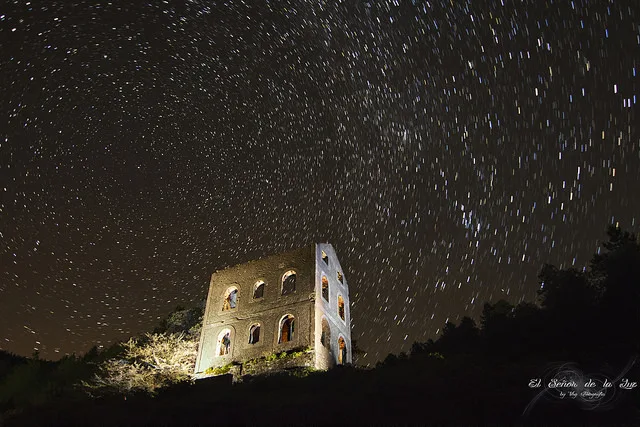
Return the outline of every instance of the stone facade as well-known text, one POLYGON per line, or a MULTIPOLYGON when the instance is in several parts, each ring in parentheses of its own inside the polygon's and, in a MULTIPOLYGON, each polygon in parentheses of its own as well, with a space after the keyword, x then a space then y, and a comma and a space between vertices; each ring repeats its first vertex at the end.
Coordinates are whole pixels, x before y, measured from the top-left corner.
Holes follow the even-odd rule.
MULTIPOLYGON (((310 366, 316 369, 327 369, 337 363, 351 363, 350 311, 347 281, 331 244, 314 244, 314 245, 224 269, 213 274, 210 283, 195 371, 196 375, 201 374, 209 368, 221 367, 233 363, 238 364, 279 353, 305 349, 305 357, 298 358, 302 366, 310 366)), ((286 367, 290 368, 296 362, 287 362, 286 367)))

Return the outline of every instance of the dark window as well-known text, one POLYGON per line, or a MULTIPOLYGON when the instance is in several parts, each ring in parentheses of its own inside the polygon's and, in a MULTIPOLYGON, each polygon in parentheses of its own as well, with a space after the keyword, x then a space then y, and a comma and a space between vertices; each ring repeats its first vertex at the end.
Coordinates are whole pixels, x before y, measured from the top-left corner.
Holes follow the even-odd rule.
POLYGON ((286 315, 280 322, 279 334, 279 338, 278 342, 281 343, 289 342, 293 340, 294 332, 294 317, 291 315, 286 315))
POLYGON ((249 336, 249 343, 251 344, 255 344, 259 342, 260 338, 260 324, 256 324, 251 326, 249 336))
POLYGON ((329 284, 328 279, 324 276, 322 276, 322 296, 324 300, 328 302, 329 300, 329 284))
POLYGON ((323 251, 322 250, 321 257, 322 255, 322 259, 328 267, 329 264, 329 259, 327 254, 323 251))
POLYGON ((329 324, 327 320, 323 318, 322 323, 321 340, 321 344, 329 350, 330 350, 331 333, 329 324))
POLYGON ((344 320, 345 320, 345 308, 344 301, 342 296, 338 296, 338 313, 341 319, 344 320))
POLYGON ((283 274, 282 283, 282 295, 290 294, 294 292, 296 287, 296 275, 295 271, 291 270, 283 274))
POLYGON ((343 276, 341 272, 337 272, 337 278, 340 283, 343 283, 343 276))
POLYGON ((264 289, 265 285, 264 282, 257 282, 254 286, 253 299, 258 299, 263 298, 264 294, 264 289))

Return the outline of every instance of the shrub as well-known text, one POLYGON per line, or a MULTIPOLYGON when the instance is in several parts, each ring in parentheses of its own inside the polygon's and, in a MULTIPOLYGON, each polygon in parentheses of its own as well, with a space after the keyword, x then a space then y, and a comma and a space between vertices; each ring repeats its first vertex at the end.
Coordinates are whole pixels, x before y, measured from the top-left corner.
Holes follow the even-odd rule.
POLYGON ((219 367, 210 367, 205 370, 205 374, 210 375, 214 375, 216 376, 225 374, 229 372, 233 364, 234 363, 229 363, 229 364, 219 367))
POLYGON ((81 383, 89 393, 96 392, 130 393, 140 391, 155 394, 158 389, 172 384, 191 380, 197 352, 197 341, 185 338, 184 334, 147 334, 141 339, 131 339, 123 344, 124 352, 120 357, 109 359, 101 364, 99 373, 94 376, 93 381, 81 383))

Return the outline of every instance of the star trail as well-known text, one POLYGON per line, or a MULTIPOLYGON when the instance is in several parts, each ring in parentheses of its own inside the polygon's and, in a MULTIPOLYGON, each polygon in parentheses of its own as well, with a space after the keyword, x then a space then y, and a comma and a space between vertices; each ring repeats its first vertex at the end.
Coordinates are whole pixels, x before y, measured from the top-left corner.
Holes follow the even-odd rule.
POLYGON ((640 210, 640 141, 637 130, 640 60, 640 5, 633 1, 506 1, 157 1, 144 3, 117 1, 107 2, 6 2, 0 12, 0 349, 52 358, 110 343, 149 330, 178 304, 188 306, 204 301, 210 275, 217 269, 320 241, 334 244, 350 285, 353 337, 367 354, 362 363, 370 363, 438 335, 447 320, 457 322, 466 315, 478 318, 485 302, 535 300, 542 263, 582 269, 600 248, 608 223, 637 233, 640 210))

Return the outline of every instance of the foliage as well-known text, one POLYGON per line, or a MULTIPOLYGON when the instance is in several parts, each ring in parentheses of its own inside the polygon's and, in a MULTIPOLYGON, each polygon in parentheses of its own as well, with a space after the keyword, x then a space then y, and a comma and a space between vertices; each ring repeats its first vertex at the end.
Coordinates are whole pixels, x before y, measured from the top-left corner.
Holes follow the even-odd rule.
POLYGON ((20 356, 0 350, 0 378, 4 377, 15 367, 20 364, 27 363, 28 359, 26 357, 20 356))
POLYGON ((201 303, 198 307, 186 308, 179 306, 161 321, 160 325, 152 332, 157 333, 170 333, 168 334, 184 333, 186 336, 193 337, 199 336, 201 330, 204 313, 204 307, 201 303))
POLYGON ((26 363, 20 364, 13 369, 2 382, 0 386, 0 407, 18 407, 30 404, 36 404, 44 400, 43 392, 44 388, 43 378, 44 368, 43 363, 36 359, 31 359, 26 363))
POLYGON ((458 353, 474 351, 478 345, 478 341, 480 334, 480 332, 476 325, 474 320, 465 316, 458 326, 448 321, 443 329, 443 333, 438 343, 440 347, 445 346, 458 353))
POLYGON ((14 366, 10 372, 0 380, 0 411, 10 409, 22 408, 34 405, 38 405, 63 395, 69 397, 81 394, 76 386, 81 380, 89 378, 94 373, 94 367, 74 355, 64 357, 56 362, 48 361, 37 358, 31 358, 14 366))
MULTIPOLYGON (((413 344, 411 351, 412 356, 436 351, 450 355, 473 353, 491 360, 513 360, 555 350, 557 357, 583 358, 588 354, 592 359, 603 357, 624 359, 640 351, 640 335, 628 332, 640 330, 640 267, 640 247, 634 234, 623 231, 616 227, 608 227, 609 241, 602 244, 605 250, 594 255, 589 268, 581 271, 572 268, 560 269, 552 265, 543 265, 539 275, 541 287, 538 293, 540 306, 530 302, 522 302, 515 306, 504 300, 484 304, 479 329, 475 327, 473 320, 465 317, 458 326, 452 323, 446 323, 439 340, 413 344), (594 342, 594 335, 600 338, 594 342)), ((396 358, 388 357, 385 364, 396 363, 396 358)))
POLYGON ((278 356, 276 353, 273 353, 266 356, 265 359, 270 362, 270 361, 274 361, 277 360, 278 356))
POLYGON ((121 357, 110 359, 103 363, 99 373, 95 375, 93 381, 83 383, 88 390, 94 392, 100 392, 131 393, 141 391, 153 394, 159 389, 175 383, 190 381, 197 353, 197 344, 195 340, 185 339, 184 334, 146 334, 143 339, 131 339, 123 345, 124 353, 121 357))
POLYGON ((205 370, 205 374, 210 375, 214 375, 214 376, 218 375, 222 375, 228 373, 233 365, 233 363, 229 363, 229 364, 219 367, 210 367, 205 370))
POLYGON ((95 345, 82 356, 68 355, 55 362, 41 359, 37 351, 29 358, 13 355, 0 350, 0 412, 20 409, 35 405, 39 405, 58 398, 85 398, 87 390, 90 394, 103 393, 109 391, 118 393, 138 390, 153 391, 163 384, 190 379, 190 374, 196 354, 196 349, 202 321, 202 307, 188 309, 178 308, 163 320, 158 333, 130 340, 125 343, 116 343, 100 351, 95 345))
POLYGON ((587 274, 574 269, 560 270, 556 267, 551 265, 545 265, 542 269, 539 275, 539 279, 543 287, 538 292, 541 302, 542 307, 551 310, 565 310, 578 307, 583 308, 595 305, 597 296, 597 291, 593 284, 589 282, 587 274))
MULTIPOLYGON (((306 352, 312 351, 312 347, 307 347, 303 348, 298 348, 278 353, 272 353, 264 357, 264 360, 271 362, 280 359, 290 359, 297 358, 303 356, 306 352)), ((254 359, 244 363, 247 364, 248 362, 255 363, 260 359, 254 359)))
POLYGON ((114 345, 100 358, 95 347, 84 356, 90 360, 98 359, 99 371, 91 381, 82 381, 84 388, 91 393, 130 393, 141 391, 153 394, 159 389, 175 383, 190 381, 197 354, 197 349, 202 323, 204 307, 201 303, 198 307, 186 308, 179 306, 166 317, 154 331, 139 338, 132 338, 127 342, 114 345))
POLYGON ((250 359, 244 362, 243 365, 248 367, 257 364, 261 358, 253 358, 255 359, 250 359))
POLYGON ((302 368, 295 369, 291 371, 292 375, 295 377, 300 378, 304 378, 316 372, 318 372, 319 371, 312 367, 300 367, 302 368))

